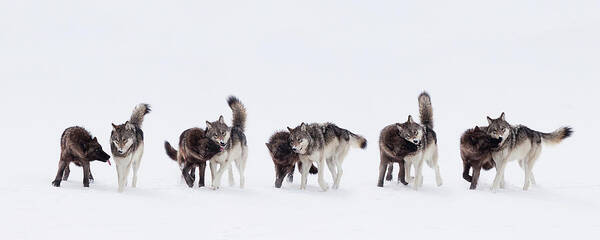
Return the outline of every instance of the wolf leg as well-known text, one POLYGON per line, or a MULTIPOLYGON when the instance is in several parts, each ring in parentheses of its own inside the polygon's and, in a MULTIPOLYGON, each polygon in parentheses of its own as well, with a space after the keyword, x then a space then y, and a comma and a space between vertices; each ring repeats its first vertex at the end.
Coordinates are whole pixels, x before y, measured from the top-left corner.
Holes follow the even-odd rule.
POLYGON ((341 179, 343 175, 343 171, 341 159, 337 159, 339 160, 335 161, 335 164, 337 168, 337 174, 333 187, 333 189, 339 189, 339 184, 340 186, 341 179))
MULTIPOLYGON (((329 187, 324 178, 325 174, 323 173, 326 171, 319 171, 318 174, 318 182, 320 187, 323 191, 327 191, 329 187)), ((318 163, 319 165, 318 169, 324 169, 326 160, 323 153, 319 154, 321 155, 318 163)))
MULTIPOLYGON (((240 180, 240 188, 244 188, 245 186, 245 171, 248 155, 248 151, 246 147, 244 147, 241 158, 239 161, 238 169, 240 177, 239 182, 240 180)), ((292 173, 293 175, 293 170, 292 173)))
POLYGON ((195 167, 195 165, 188 162, 186 162, 182 170, 182 174, 187 185, 191 188, 193 187, 194 181, 190 176, 190 170, 195 167))
POLYGON ((85 161, 82 161, 83 175, 83 183, 84 187, 89 187, 89 179, 90 167, 89 162, 85 161))
MULTIPOLYGON (((231 163, 227 169, 228 175, 228 182, 230 187, 233 187, 235 183, 234 183, 233 168, 231 163)), ((236 164, 237 167, 239 159, 234 159, 234 161, 236 164)), ((239 168, 238 166, 238 170, 239 172, 239 168)))
POLYGON ((386 174, 386 172, 388 168, 388 164, 391 165, 392 165, 392 163, 386 160, 388 159, 382 153, 380 156, 379 174, 377 186, 379 187, 383 187, 384 185, 384 178, 386 174))
POLYGON ((90 183, 94 183, 94 178, 91 171, 91 167, 90 166, 89 177, 90 183))
POLYGON ((334 159, 332 156, 331 158, 327 158, 326 161, 327 165, 332 177, 332 181, 333 179, 334 183, 337 177, 337 172, 335 166, 334 159))
POLYGON ((475 190, 477 185, 480 174, 481 166, 474 166, 473 169, 473 175, 470 187, 471 190, 475 190))
MULTIPOLYGON (((287 182, 292 183, 293 183, 293 176, 295 171, 296 165, 294 165, 296 164, 292 165, 291 170, 288 174, 287 177, 287 182)), ((301 164, 301 162, 296 163, 300 166, 301 164)), ((301 167, 298 167, 299 170, 301 170, 301 167)))
POLYGON ((436 180, 436 184, 438 187, 442 186, 443 183, 442 178, 440 172, 438 161, 438 157, 439 157, 437 150, 435 150, 435 152, 432 157, 432 166, 433 166, 435 170, 436 180))
POLYGON ((205 175, 206 163, 205 161, 201 161, 198 165, 198 176, 199 178, 198 183, 198 187, 204 187, 205 185, 205 175))
POLYGON ((215 175, 215 179, 212 186, 214 190, 219 189, 221 185, 221 179, 224 172, 226 170, 230 167, 231 162, 229 160, 226 160, 222 163, 219 164, 219 168, 216 173, 215 175))
POLYGON ((133 163, 133 170, 132 187, 135 188, 137 187, 137 182, 138 172, 140 165, 141 157, 139 158, 134 160, 133 163))
POLYGON ((217 169, 217 163, 213 161, 210 161, 209 164, 209 166, 211 174, 211 185, 215 180, 215 176, 217 169))
POLYGON ((63 181, 67 181, 70 174, 70 169, 69 164, 67 164, 64 170, 64 171, 62 179, 63 181))
POLYGON ((385 180, 388 181, 392 181, 393 179, 392 172, 393 174, 393 169, 394 167, 392 162, 391 161, 388 165, 387 174, 385 180))
MULTIPOLYGON (((304 161, 303 163, 302 161, 301 178, 301 184, 300 189, 305 191, 307 183, 307 179, 310 167, 313 164, 309 161, 304 161)), ((323 172, 321 171, 320 171, 318 172, 323 172)))
POLYGON ((413 162, 411 161, 405 161, 405 181, 409 183, 413 183, 414 181, 414 177, 411 176, 411 172, 413 164, 413 162))
MULTIPOLYGON (((398 174, 398 183, 401 183, 406 186, 408 183, 406 180, 406 174, 407 170, 406 169, 405 162, 404 160, 400 160, 399 163, 400 168, 398 174)), ((389 163, 392 164, 394 163, 389 163)))
POLYGON ((415 170, 415 176, 414 185, 414 189, 417 190, 421 187, 423 183, 423 179, 422 172, 423 164, 424 160, 421 158, 414 164, 415 170))
POLYGON ((469 182, 472 182, 472 178, 469 174, 471 166, 470 165, 466 160, 463 160, 463 174, 462 172, 463 179, 464 179, 469 182))
POLYGON ((57 174, 54 181, 52 183, 53 186, 56 187, 60 187, 60 184, 63 177, 63 173, 64 173, 66 167, 68 166, 69 162, 65 161, 62 160, 62 158, 59 162, 59 164, 57 174))
POLYGON ((496 175, 493 182, 491 189, 492 191, 496 191, 500 185, 504 178, 504 174, 505 168, 507 164, 507 160, 505 159, 497 166, 496 171, 496 175))

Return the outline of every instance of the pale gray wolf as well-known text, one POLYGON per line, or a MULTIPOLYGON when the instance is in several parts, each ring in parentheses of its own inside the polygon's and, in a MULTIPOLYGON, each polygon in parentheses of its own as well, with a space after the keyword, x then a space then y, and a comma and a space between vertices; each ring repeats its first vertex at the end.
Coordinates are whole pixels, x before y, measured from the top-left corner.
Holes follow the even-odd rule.
POLYGON ((84 187, 89 187, 90 180, 94 178, 91 176, 90 162, 96 160, 110 163, 110 155, 103 151, 101 146, 98 142, 97 138, 92 136, 88 131, 81 127, 76 126, 67 128, 63 133, 61 137, 61 151, 58 169, 55 179, 52 183, 53 186, 60 187, 61 180, 67 181, 70 174, 69 165, 72 161, 77 166, 81 166, 83 169, 83 183, 84 187))
MULTIPOLYGON (((283 180, 287 175, 288 182, 293 182, 293 175, 297 164, 299 170, 302 169, 302 164, 297 153, 293 151, 290 145, 289 139, 290 137, 290 133, 286 131, 278 131, 272 135, 266 145, 268 149, 272 159, 275 166, 275 188, 281 188, 283 180)), ((309 171, 310 174, 314 174, 318 173, 318 169, 313 165, 309 171)))
POLYGON ((147 114, 151 111, 149 104, 139 104, 134 109, 129 121, 127 121, 123 124, 119 125, 112 124, 113 128, 111 135, 111 151, 115 161, 118 178, 118 191, 123 192, 128 180, 130 169, 133 169, 132 187, 136 188, 137 184, 138 171, 140 166, 144 148, 144 134, 141 128, 144 117, 147 114))
POLYGON ((324 178, 324 166, 326 161, 333 179, 333 188, 338 189, 343 173, 342 164, 351 146, 352 147, 366 149, 367 141, 366 139, 347 130, 338 127, 334 124, 330 123, 320 124, 315 123, 311 124, 302 124, 293 129, 288 127, 290 134, 290 145, 293 151, 299 154, 299 158, 302 163, 301 175, 302 173, 301 189, 306 189, 307 179, 310 167, 314 163, 318 163, 318 180, 320 188, 324 191, 327 191, 329 187, 324 178))
POLYGON ((232 125, 230 128, 224 121, 223 115, 218 120, 213 122, 206 121, 206 136, 220 146, 220 152, 211 158, 209 163, 211 171, 214 176, 214 181, 212 181, 212 189, 220 189, 222 176, 225 170, 229 170, 229 184, 233 185, 233 177, 231 173, 231 163, 234 162, 239 173, 240 188, 244 188, 245 184, 245 171, 248 154, 247 140, 244 132, 245 128, 247 114, 245 106, 235 96, 231 96, 226 100, 233 113, 232 125))
POLYGON ((460 142, 460 152, 463 163, 463 178, 467 181, 471 183, 470 188, 472 190, 476 189, 482 167, 485 170, 489 170, 495 166, 495 164, 492 158, 492 152, 500 145, 500 140, 492 137, 487 134, 487 128, 480 128, 476 126, 475 128, 467 130, 461 137, 460 142), (469 176, 470 168, 473 168, 473 176, 469 176))
MULTIPOLYGON (((416 145, 418 150, 409 154, 404 157, 406 173, 405 174, 407 179, 410 178, 410 168, 414 165, 415 174, 414 187, 416 189, 420 188, 423 183, 422 170, 423 162, 427 163, 427 165, 435 170, 436 180, 437 186, 441 186, 442 182, 438 162, 438 157, 437 136, 433 128, 433 113, 430 96, 425 91, 418 96, 419 109, 421 125, 413 120, 412 116, 409 116, 407 121, 401 124, 399 123, 396 124, 400 137, 416 145)), ((380 166, 380 176, 382 171, 381 168, 385 168, 387 166, 380 166)))
POLYGON ((524 172, 524 181, 523 190, 528 190, 531 184, 536 184, 532 169, 536 162, 542 150, 542 142, 548 144, 558 144, 563 140, 571 136, 573 132, 570 127, 563 127, 551 133, 544 133, 536 131, 522 125, 512 126, 505 119, 505 115, 503 112, 500 117, 496 119, 487 117, 488 122, 487 133, 492 137, 500 140, 500 145, 498 149, 493 152, 492 157, 496 164, 497 172, 491 189, 494 191, 499 188, 504 188, 504 174, 507 163, 512 161, 517 160, 524 172))
MULTIPOLYGON (((198 128, 191 128, 186 130, 180 135, 179 146, 179 151, 175 150, 166 140, 164 144, 167 155, 172 159, 178 162, 179 165, 182 172, 182 178, 190 188, 193 187, 195 179, 195 168, 199 167, 199 177, 198 186, 201 187, 205 186, 205 177, 206 161, 207 161, 220 152, 221 147, 206 137, 205 130, 198 128)), ((213 172, 211 172, 212 179, 214 180, 213 172)))

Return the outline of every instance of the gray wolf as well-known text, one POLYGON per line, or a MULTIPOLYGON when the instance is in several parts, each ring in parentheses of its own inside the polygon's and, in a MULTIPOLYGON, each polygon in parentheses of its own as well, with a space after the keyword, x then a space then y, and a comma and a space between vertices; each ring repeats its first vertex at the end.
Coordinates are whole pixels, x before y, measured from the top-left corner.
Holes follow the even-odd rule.
POLYGON ((468 130, 461 136, 460 143, 460 152, 463 163, 463 178, 467 181, 471 183, 470 188, 472 190, 476 189, 481 169, 489 170, 495 166, 495 164, 492 158, 492 152, 500 145, 500 140, 496 138, 493 138, 487 134, 487 128, 482 128, 477 127, 468 130), (470 168, 473 168, 473 177, 469 175, 470 168))
POLYGON ((318 163, 318 180, 320 188, 324 191, 327 191, 329 187, 324 178, 324 166, 326 161, 333 179, 333 189, 338 189, 343 173, 342 164, 351 146, 352 147, 365 149, 367 145, 366 139, 347 130, 340 128, 334 124, 330 123, 320 124, 315 123, 311 124, 300 123, 302 124, 293 129, 288 127, 290 134, 290 145, 293 151, 299 154, 299 158, 302 163, 301 175, 302 173, 301 189, 306 189, 307 179, 310 167, 312 163, 318 163))
MULTIPOLYGON (((415 175, 414 188, 417 189, 421 187, 423 183, 422 170, 423 162, 427 163, 427 165, 435 170, 437 186, 441 186, 442 182, 438 162, 438 157, 437 136, 433 128, 433 112, 430 97, 428 93, 424 92, 418 96, 419 109, 421 124, 414 121, 410 114, 406 123, 397 123, 396 126, 399 136, 407 141, 416 145, 417 149, 415 152, 407 154, 404 158, 405 164, 406 178, 410 178, 410 169, 414 164, 415 175)), ((380 164, 380 174, 385 173, 385 169, 387 166, 380 164)))
MULTIPOLYGON (((298 154, 292 150, 289 140, 290 136, 290 133, 286 131, 278 131, 272 135, 266 145, 268 149, 272 159, 275 166, 275 188, 281 188, 283 180, 287 175, 288 182, 293 182, 293 175, 297 164, 298 165, 298 169, 302 169, 302 163, 300 162, 298 154)), ((316 174, 318 171, 316 167, 312 165, 309 171, 310 174, 316 174)))
POLYGON ((67 128, 63 133, 61 137, 61 151, 58 169, 55 179, 52 183, 53 186, 60 187, 61 180, 67 180, 70 172, 67 168, 72 161, 77 166, 81 166, 83 169, 83 183, 84 187, 89 187, 90 179, 94 179, 91 176, 90 162, 96 160, 110 163, 110 155, 103 151, 101 146, 98 142, 97 138, 92 136, 88 131, 81 127, 76 126, 67 128))
MULTIPOLYGON (((199 171, 199 177, 198 186, 201 187, 205 186, 205 176, 206 162, 221 151, 221 147, 206 137, 205 130, 198 128, 191 128, 186 130, 180 135, 179 146, 179 151, 175 150, 166 140, 164 144, 167 155, 172 159, 178 162, 179 165, 182 172, 182 176, 186 183, 190 188, 193 187, 195 179, 195 168, 198 167, 199 171)), ((213 171, 211 175, 214 181, 213 171)))
POLYGON ((500 117, 496 119, 487 117, 488 122, 487 133, 492 137, 500 140, 500 146, 493 152, 492 157, 495 161, 497 170, 492 187, 493 191, 504 187, 504 173, 507 163, 512 161, 517 160, 524 172, 524 181, 523 190, 528 190, 531 184, 536 184, 532 169, 540 155, 542 148, 542 143, 553 145, 561 142, 572 135, 573 131, 571 127, 563 127, 551 133, 544 133, 536 131, 522 125, 513 126, 508 123, 505 118, 505 113, 502 113, 500 117))
POLYGON ((144 134, 141 128, 144 117, 147 114, 151 111, 149 104, 139 104, 134 109, 129 121, 127 121, 123 124, 119 125, 112 124, 113 129, 111 133, 111 151, 115 161, 118 179, 118 191, 122 193, 127 183, 130 169, 133 169, 132 187, 136 188, 137 184, 138 171, 139 169, 144 148, 144 134))
POLYGON ((229 179, 230 185, 233 184, 233 177, 231 173, 231 163, 234 162, 239 173, 240 188, 244 188, 245 184, 245 171, 248 154, 247 140, 244 132, 247 115, 245 106, 241 103, 239 99, 234 96, 231 96, 226 100, 233 113, 232 125, 230 128, 224 121, 223 115, 218 120, 213 122, 206 121, 206 136, 220 146, 221 151, 210 159, 210 169, 214 176, 214 181, 212 181, 212 189, 218 189, 221 185, 221 178, 225 170, 230 170, 229 179))

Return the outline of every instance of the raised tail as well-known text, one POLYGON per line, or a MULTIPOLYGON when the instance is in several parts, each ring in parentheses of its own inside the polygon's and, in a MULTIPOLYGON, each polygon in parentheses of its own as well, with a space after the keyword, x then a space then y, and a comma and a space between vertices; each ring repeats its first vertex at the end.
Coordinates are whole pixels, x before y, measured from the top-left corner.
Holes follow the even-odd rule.
POLYGON ((165 141, 164 144, 165 149, 167 154, 172 160, 177 161, 177 156, 178 152, 172 147, 168 141, 165 141))
POLYGON ((230 96, 227 100, 228 105, 229 105, 232 110, 233 114, 232 126, 240 128, 243 131, 245 131, 246 118, 247 116, 246 109, 244 105, 242 104, 238 98, 234 96, 230 96))
POLYGON ((426 126, 428 128, 433 129, 433 113, 431 101, 429 94, 426 92, 424 92, 419 95, 418 101, 419 105, 420 120, 422 125, 426 126))
POLYGON ((135 107, 130 119, 129 122, 130 123, 139 128, 141 128, 144 118, 146 114, 150 113, 151 109, 149 104, 141 103, 135 107))
POLYGON ((552 145, 560 143, 565 139, 569 137, 573 134, 573 132, 572 128, 568 127, 563 127, 551 133, 540 133, 542 138, 543 142, 547 144, 552 144, 552 145))

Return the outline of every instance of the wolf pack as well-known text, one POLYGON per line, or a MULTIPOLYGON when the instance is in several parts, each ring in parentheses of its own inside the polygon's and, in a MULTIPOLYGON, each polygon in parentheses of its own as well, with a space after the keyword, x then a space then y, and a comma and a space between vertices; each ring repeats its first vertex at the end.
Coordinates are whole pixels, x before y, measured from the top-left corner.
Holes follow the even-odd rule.
MULTIPOLYGON (((292 183, 296 167, 301 176, 300 189, 307 189, 308 175, 316 173, 319 188, 323 191, 339 188, 344 171, 342 165, 351 148, 367 149, 367 141, 364 137, 331 123, 303 123, 272 134, 266 145, 274 165, 275 188, 281 188, 284 180, 292 183), (332 185, 325 178, 325 164, 330 173, 332 185)), ((206 165, 210 170, 210 189, 221 189, 223 175, 227 172, 229 186, 234 186, 233 164, 239 175, 239 188, 245 188, 245 173, 248 156, 248 144, 245 132, 247 115, 246 107, 236 96, 229 96, 227 102, 233 113, 232 124, 228 125, 222 115, 215 121, 205 121, 205 128, 193 127, 181 132, 176 150, 168 141, 164 141, 165 154, 179 165, 182 181, 192 189, 197 181, 197 187, 205 187, 206 165)), ((504 175, 507 164, 516 160, 524 173, 523 191, 536 184, 532 170, 538 159, 543 145, 554 145, 571 136, 573 132, 570 127, 563 127, 551 133, 538 132, 523 125, 511 125, 503 112, 497 119, 487 117, 488 126, 476 126, 465 131, 460 138, 460 154, 463 166, 462 176, 470 185, 470 189, 476 189, 481 171, 495 168, 496 172, 491 189, 494 191, 505 186, 504 175)), ((409 115, 405 122, 389 124, 381 130, 379 138, 380 160, 377 187, 383 187, 385 182, 393 180, 394 163, 399 167, 397 181, 405 186, 411 184, 415 190, 423 186, 423 165, 430 167, 435 172, 435 183, 439 188, 443 183, 439 168, 438 139, 434 127, 432 102, 428 93, 424 92, 418 96, 419 122, 409 115)), ((120 125, 112 123, 110 138, 110 147, 117 173, 118 191, 123 192, 128 185, 129 174, 132 170, 131 187, 136 188, 139 170, 144 150, 144 134, 142 127, 145 115, 151 112, 150 104, 139 104, 134 109, 130 119, 120 125)), ((97 138, 84 128, 75 126, 67 128, 63 133, 60 142, 61 150, 57 173, 52 185, 57 187, 69 177, 71 163, 83 168, 83 186, 88 187, 94 181, 90 165, 93 160, 111 164, 111 156, 104 151, 97 138)))

